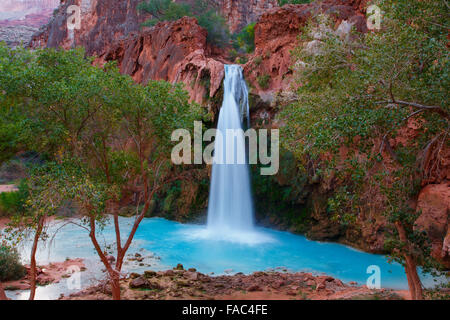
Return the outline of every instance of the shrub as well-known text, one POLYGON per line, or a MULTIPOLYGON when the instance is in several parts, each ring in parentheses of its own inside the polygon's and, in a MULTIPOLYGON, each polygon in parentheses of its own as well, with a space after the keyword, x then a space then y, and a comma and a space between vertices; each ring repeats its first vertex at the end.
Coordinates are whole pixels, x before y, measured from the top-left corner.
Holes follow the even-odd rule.
POLYGON ((204 0, 196 0, 192 7, 185 3, 180 3, 172 2, 172 0, 149 0, 139 3, 138 8, 139 11, 150 13, 153 17, 153 19, 148 20, 143 23, 144 26, 152 26, 161 21, 174 21, 186 16, 194 17, 198 20, 198 24, 207 30, 208 34, 207 38, 208 42, 220 47, 227 45, 230 39, 230 35, 226 21, 221 15, 216 12, 218 11, 204 0))
POLYGON ((26 275, 26 270, 24 266, 20 262, 20 258, 19 254, 16 249, 8 246, 4 244, 0 244, 0 281, 4 282, 5 281, 11 281, 20 279, 26 275))
POLYGON ((189 6, 185 4, 172 2, 171 0, 153 0, 151 1, 139 3, 138 10, 146 12, 151 14, 155 18, 147 20, 143 24, 143 26, 152 26, 156 25, 160 21, 174 21, 179 19, 185 16, 191 16, 191 12, 189 6))
POLYGON ((27 196, 27 191, 28 189, 26 184, 23 180, 19 186, 19 190, 16 192, 8 192, 0 193, 0 215, 10 215, 21 212, 24 210, 25 201, 27 196))
POLYGON ((236 59, 236 63, 241 64, 246 64, 248 62, 248 58, 244 56, 245 57, 239 57, 236 59))
POLYGON ((241 49, 246 53, 250 53, 254 51, 255 49, 255 27, 256 23, 252 23, 248 25, 241 31, 241 32, 234 36, 235 40, 234 38, 233 44, 236 50, 241 49))
POLYGON ((261 88, 262 89, 267 89, 270 83, 270 75, 265 74, 267 75, 262 75, 257 77, 257 80, 258 84, 261 88))
POLYGON ((286 4, 300 4, 309 3, 312 1, 310 0, 278 0, 279 7, 280 6, 282 6, 286 4))
POLYGON ((253 61, 255 66, 259 66, 262 62, 262 60, 263 60, 261 56, 256 56, 258 57, 255 57, 253 61))
POLYGON ((215 45, 219 47, 224 47, 229 43, 230 39, 230 35, 228 27, 224 18, 214 10, 211 9, 201 14, 196 16, 197 19, 200 26, 206 29, 208 33, 207 40, 210 43, 215 45))

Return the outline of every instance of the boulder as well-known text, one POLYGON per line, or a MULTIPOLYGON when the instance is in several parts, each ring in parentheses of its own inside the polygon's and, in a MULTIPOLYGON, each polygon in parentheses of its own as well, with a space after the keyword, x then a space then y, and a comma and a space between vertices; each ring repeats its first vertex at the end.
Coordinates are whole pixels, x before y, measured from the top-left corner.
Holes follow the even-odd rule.
POLYGON ((191 272, 189 271, 184 273, 184 277, 188 279, 193 281, 197 281, 199 278, 199 274, 196 272, 191 272))
POLYGON ((253 284, 254 285, 250 285, 247 289, 249 292, 262 291, 262 289, 259 285, 253 284))
POLYGON ((174 276, 175 274, 176 273, 172 270, 168 270, 164 272, 164 276, 174 276))
POLYGON ((144 272, 144 277, 147 278, 151 278, 157 276, 157 273, 154 271, 148 270, 144 272))
POLYGON ((129 287, 133 289, 138 289, 147 288, 149 283, 148 282, 145 278, 141 277, 139 277, 134 279, 130 282, 129 287))

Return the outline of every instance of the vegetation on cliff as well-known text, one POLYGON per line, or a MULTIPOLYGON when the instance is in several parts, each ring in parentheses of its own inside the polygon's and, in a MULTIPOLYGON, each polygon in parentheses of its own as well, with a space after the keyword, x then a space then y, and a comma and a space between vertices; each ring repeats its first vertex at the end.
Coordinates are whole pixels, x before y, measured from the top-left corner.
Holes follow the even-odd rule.
POLYGON ((283 142, 285 147, 296 155, 305 171, 332 183, 335 187, 326 209, 335 219, 344 225, 352 226, 361 218, 376 218, 376 212, 383 212, 388 223, 386 246, 393 259, 405 264, 412 296, 418 299, 422 297, 422 288, 416 272, 416 265, 427 267, 434 266, 429 254, 430 246, 425 235, 413 228, 417 216, 410 201, 417 198, 420 185, 439 169, 439 151, 449 144, 450 109, 448 104, 449 66, 446 25, 448 8, 444 1, 385 1, 378 3, 384 12, 380 31, 363 34, 352 33, 348 36, 334 32, 331 24, 324 15, 313 19, 305 29, 301 39, 305 42, 293 53, 297 61, 294 67, 298 83, 297 102, 282 111, 281 117, 286 123, 283 142), (418 131, 414 139, 400 139, 407 126, 412 126, 418 131), (379 198, 372 198, 379 193, 379 198))
POLYGON ((218 10, 209 2, 205 0, 195 0, 193 4, 187 2, 189 1, 179 3, 171 0, 148 0, 140 3, 137 8, 141 11, 151 14, 153 18, 146 21, 143 25, 146 26, 153 26, 161 21, 174 21, 186 16, 194 16, 198 21, 199 25, 208 31, 208 41, 212 44, 221 47, 225 46, 229 43, 230 35, 226 21, 218 12, 218 10))

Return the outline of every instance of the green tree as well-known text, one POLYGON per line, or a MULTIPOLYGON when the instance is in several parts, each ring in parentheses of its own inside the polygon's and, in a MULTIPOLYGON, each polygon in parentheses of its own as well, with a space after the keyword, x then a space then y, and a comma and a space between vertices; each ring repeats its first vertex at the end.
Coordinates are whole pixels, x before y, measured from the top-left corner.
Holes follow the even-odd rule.
POLYGON ((31 133, 28 129, 29 123, 22 106, 27 103, 22 94, 25 88, 25 82, 21 80, 24 75, 26 65, 32 58, 32 54, 22 48, 14 50, 9 50, 4 43, 0 43, 0 114, 2 115, 0 118, 0 164, 9 159, 22 149, 27 147, 27 144, 32 137, 31 133))
POLYGON ((421 182, 427 182, 431 158, 434 165, 439 165, 439 150, 448 143, 450 112, 447 98, 449 83, 449 59, 447 45, 447 26, 448 6, 442 1, 385 1, 378 2, 384 13, 381 31, 362 34, 354 32, 347 36, 333 32, 333 23, 323 16, 318 16, 309 23, 302 35, 303 44, 293 53, 297 61, 294 67, 298 83, 297 102, 284 109, 281 115, 287 124, 284 130, 283 145, 297 156, 302 166, 313 169, 314 174, 328 180, 334 177, 336 188, 334 196, 329 200, 328 210, 333 213, 335 219, 344 223, 351 223, 365 216, 368 212, 383 211, 391 228, 386 243, 392 258, 404 264, 412 297, 416 299, 422 299, 422 287, 416 269, 419 264, 425 268, 435 266, 429 255, 429 246, 421 233, 415 230, 414 222, 417 217, 412 211, 409 201, 417 197, 421 182), (394 146, 389 142, 400 134, 403 127, 411 121, 418 125, 416 140, 394 146), (383 196, 380 201, 373 201, 373 192, 377 192, 383 196))
POLYGON ((242 48, 245 52, 246 53, 250 53, 254 51, 255 49, 255 27, 256 23, 252 23, 248 25, 243 29, 243 30, 234 36, 235 40, 234 41, 234 46, 236 50, 242 48))
MULTIPOLYGON (((91 240, 109 275, 114 299, 120 299, 120 274, 124 258, 139 225, 149 208, 154 195, 170 182, 186 176, 187 172, 180 167, 174 167, 170 159, 172 143, 171 138, 172 131, 179 128, 192 129, 194 120, 200 118, 200 106, 190 104, 188 95, 181 84, 172 84, 162 81, 151 81, 145 86, 134 83, 131 77, 119 73, 115 63, 108 63, 102 69, 92 65, 92 59, 86 58, 83 50, 77 49, 66 51, 44 49, 33 52, 26 63, 21 64, 18 72, 9 73, 11 85, 2 92, 25 114, 33 131, 33 137, 29 144, 35 151, 48 156, 49 161, 46 166, 34 169, 29 182, 29 193, 26 211, 16 216, 16 225, 34 235, 32 255, 32 270, 36 270, 34 256, 39 241, 46 238, 45 226, 48 216, 54 214, 63 202, 69 200, 75 203, 84 217, 83 226, 88 229, 91 240), (123 243, 119 223, 117 205, 120 200, 131 189, 139 198, 139 205, 132 230, 123 243), (97 224, 102 225, 107 220, 108 214, 112 214, 116 235, 116 265, 106 259, 106 249, 101 247, 97 240, 97 224)), ((14 56, 18 52, 11 50, 5 56, 14 56)))

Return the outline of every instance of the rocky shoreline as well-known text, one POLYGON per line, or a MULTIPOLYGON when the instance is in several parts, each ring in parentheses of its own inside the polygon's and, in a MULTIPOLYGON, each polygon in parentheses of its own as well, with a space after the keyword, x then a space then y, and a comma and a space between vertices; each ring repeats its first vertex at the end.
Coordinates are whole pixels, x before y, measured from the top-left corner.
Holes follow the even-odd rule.
MULTIPOLYGON (((213 276, 203 274, 193 269, 184 270, 181 264, 172 270, 160 271, 146 271, 142 274, 132 273, 121 280, 122 299, 127 300, 370 300, 374 299, 393 300, 399 300, 408 299, 408 293, 404 291, 396 291, 388 289, 372 290, 364 286, 359 286, 355 283, 344 283, 340 280, 329 276, 323 275, 316 276, 309 273, 300 272, 296 273, 278 272, 255 272, 249 275, 242 274, 213 276)), ((108 283, 101 283, 85 289, 77 293, 60 297, 61 300, 112 300, 111 291, 108 283)))
MULTIPOLYGON (((45 286, 50 284, 57 283, 63 279, 69 277, 73 274, 74 270, 78 270, 82 271, 87 270, 83 262, 83 259, 68 259, 63 262, 56 262, 43 266, 37 266, 37 273, 36 282, 38 286, 45 286)), ((11 291, 22 290, 30 290, 31 287, 29 274, 30 274, 30 265, 25 265, 27 272, 26 276, 24 278, 17 280, 4 282, 3 285, 5 290, 11 291)))

